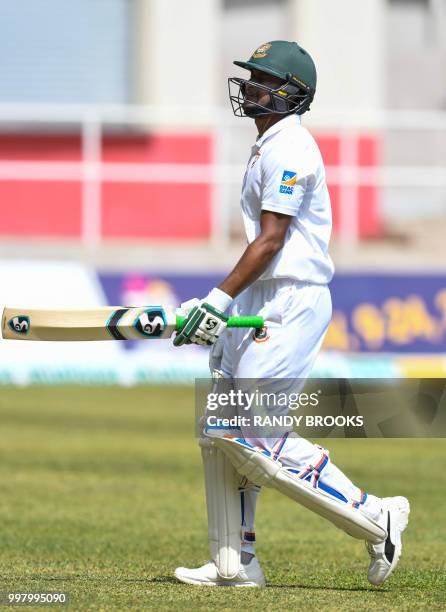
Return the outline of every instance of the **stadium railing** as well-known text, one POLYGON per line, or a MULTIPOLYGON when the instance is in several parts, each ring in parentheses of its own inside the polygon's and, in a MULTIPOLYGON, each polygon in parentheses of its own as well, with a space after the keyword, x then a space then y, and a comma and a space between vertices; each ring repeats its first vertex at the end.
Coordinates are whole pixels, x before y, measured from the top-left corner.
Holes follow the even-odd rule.
MULTIPOLYGON (((252 130, 250 122, 237 121, 227 109, 211 108, 173 108, 98 106, 10 105, 0 104, 0 130, 23 130, 35 125, 51 130, 74 126, 81 136, 81 159, 74 161, 36 161, 0 159, 0 181, 79 181, 82 186, 81 196, 82 204, 81 237, 86 246, 93 249, 101 240, 101 182, 133 183, 206 184, 211 187, 211 220, 210 237, 215 244, 224 245, 229 241, 231 207, 227 205, 228 194, 227 187, 239 186, 244 170, 243 163, 231 163, 228 141, 248 127, 252 130), (207 129, 213 138, 214 147, 211 163, 201 164, 144 163, 103 161, 101 151, 103 134, 111 127, 138 130, 207 129)), ((308 124, 312 129, 335 132, 339 139, 340 158, 338 164, 326 166, 329 185, 339 188, 339 221, 338 232, 345 245, 354 245, 360 237, 359 203, 359 189, 363 187, 388 188, 412 188, 446 189, 446 166, 436 161, 425 164, 393 164, 385 163, 366 165, 358 163, 358 140, 365 130, 378 135, 390 131, 401 131, 436 134, 440 132, 446 135, 446 112, 406 111, 388 111, 380 113, 361 113, 346 111, 330 112, 312 112, 308 124)))

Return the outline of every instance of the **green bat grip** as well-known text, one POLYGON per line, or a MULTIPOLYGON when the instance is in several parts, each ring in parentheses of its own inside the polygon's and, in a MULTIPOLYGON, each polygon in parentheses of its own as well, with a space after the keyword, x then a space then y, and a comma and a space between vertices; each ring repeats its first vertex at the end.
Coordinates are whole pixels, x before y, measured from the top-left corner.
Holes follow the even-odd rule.
MULTIPOLYGON (((243 327, 262 328, 264 325, 264 319, 259 316, 237 316, 235 317, 229 317, 227 324, 228 327, 243 327)), ((176 317, 176 331, 180 331, 184 324, 186 317, 178 315, 176 317)))

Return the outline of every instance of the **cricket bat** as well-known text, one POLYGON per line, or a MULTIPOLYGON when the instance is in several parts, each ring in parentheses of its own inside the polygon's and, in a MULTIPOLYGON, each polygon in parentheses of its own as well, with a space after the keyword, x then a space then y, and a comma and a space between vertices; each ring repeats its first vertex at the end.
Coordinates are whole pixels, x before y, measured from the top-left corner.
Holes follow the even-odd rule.
MULTIPOLYGON (((4 308, 1 325, 3 339, 43 341, 84 341, 162 339, 170 338, 175 331, 179 331, 184 323, 185 317, 180 316, 172 306, 143 306, 141 307, 105 307, 94 309, 72 309, 68 310, 42 309, 4 308)), ((245 327, 262 328, 264 324, 263 318, 258 316, 250 317, 229 317, 228 327, 245 327)))

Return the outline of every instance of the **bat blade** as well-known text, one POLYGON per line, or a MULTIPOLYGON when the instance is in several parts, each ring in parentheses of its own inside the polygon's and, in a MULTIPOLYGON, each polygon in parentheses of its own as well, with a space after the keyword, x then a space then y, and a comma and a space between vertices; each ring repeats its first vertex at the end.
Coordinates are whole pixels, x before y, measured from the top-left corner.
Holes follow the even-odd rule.
POLYGON ((176 327, 176 315, 174 307, 159 306, 125 307, 106 307, 94 309, 69 309, 65 310, 53 309, 4 308, 1 326, 3 339, 38 341, 83 341, 161 339, 170 338, 176 327))

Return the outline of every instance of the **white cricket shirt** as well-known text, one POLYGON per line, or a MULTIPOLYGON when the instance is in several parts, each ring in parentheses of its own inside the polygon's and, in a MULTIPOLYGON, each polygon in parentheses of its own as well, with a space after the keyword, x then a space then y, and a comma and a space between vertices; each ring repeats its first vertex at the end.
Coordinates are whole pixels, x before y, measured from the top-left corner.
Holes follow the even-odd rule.
POLYGON ((328 248, 332 224, 330 200, 326 184, 325 172, 321 155, 317 145, 310 133, 301 124, 299 115, 289 115, 268 129, 253 146, 244 179, 241 198, 241 209, 248 242, 252 242, 260 233, 260 216, 262 210, 278 212, 293 216, 283 246, 260 279, 285 277, 320 284, 328 283, 332 278, 334 271, 333 263, 328 253, 328 248))

